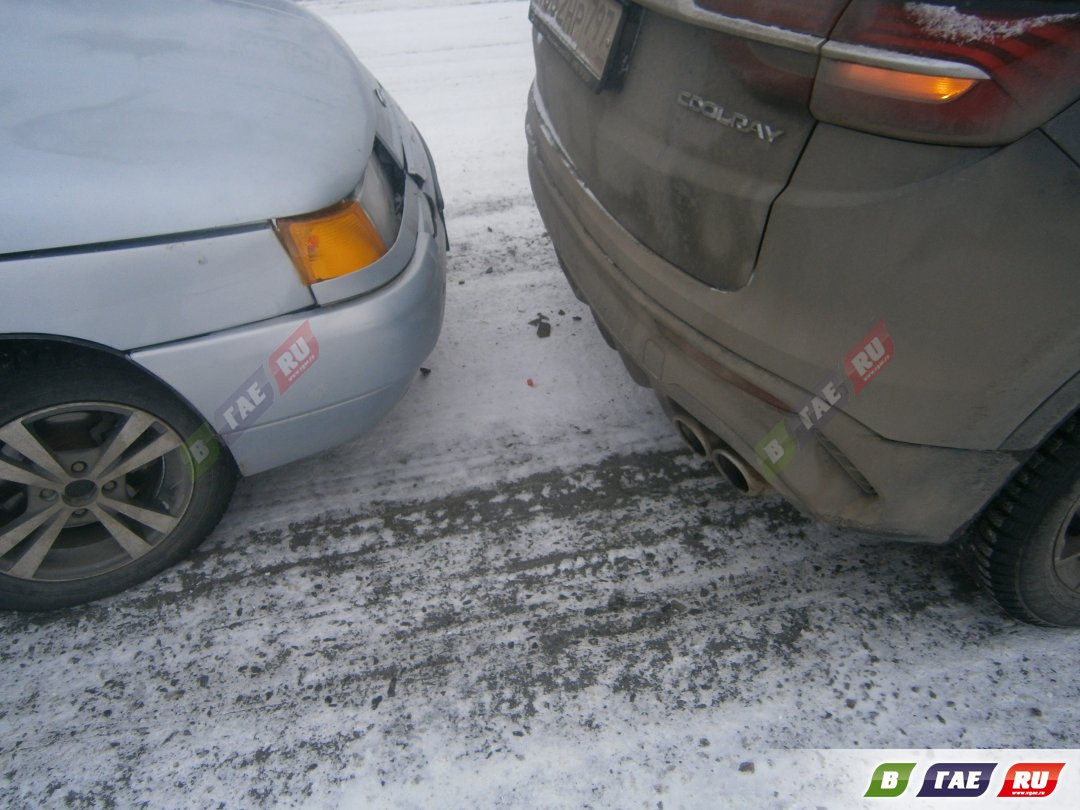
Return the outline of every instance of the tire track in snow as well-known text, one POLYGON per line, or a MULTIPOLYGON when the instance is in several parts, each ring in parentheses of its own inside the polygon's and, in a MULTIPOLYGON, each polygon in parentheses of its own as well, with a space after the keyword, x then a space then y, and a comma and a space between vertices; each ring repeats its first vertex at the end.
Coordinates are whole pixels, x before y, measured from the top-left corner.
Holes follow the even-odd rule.
MULTIPOLYGON (((152 794, 159 774, 169 772, 190 796, 213 795, 228 805, 254 801, 267 790, 282 804, 328 801, 357 772, 392 785, 425 768, 424 736, 441 729, 458 757, 505 755, 520 740, 544 729, 588 737, 616 720, 712 718, 715 743, 744 748, 828 744, 1023 744, 1071 733, 1063 719, 1015 718, 1011 740, 979 738, 979 721, 995 710, 973 696, 943 650, 991 647, 1010 631, 984 615, 986 601, 953 571, 946 552, 888 544, 810 523, 776 498, 754 500, 736 494, 687 454, 668 452, 624 456, 569 472, 547 472, 502 485, 472 489, 429 502, 384 501, 347 515, 311 517, 209 546, 150 584, 105 602, 54 615, 1 617, 0 665, 9 677, 2 716, 0 799, 15 807, 71 794, 71 804, 108 798, 125 806, 152 794)), ((1052 667, 1034 660, 981 673, 1033 697, 1059 689, 1052 667)), ((1051 634, 1034 642, 1053 648, 1051 634)))

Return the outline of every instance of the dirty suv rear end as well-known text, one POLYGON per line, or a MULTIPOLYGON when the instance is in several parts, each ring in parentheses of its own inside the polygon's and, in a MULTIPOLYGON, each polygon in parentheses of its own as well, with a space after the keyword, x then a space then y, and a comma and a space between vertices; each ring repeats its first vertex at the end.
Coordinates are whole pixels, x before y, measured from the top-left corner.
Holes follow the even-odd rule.
POLYGON ((1080 624, 1080 327, 1075 314, 1080 303, 1080 2, 900 2, 896 0, 531 0, 537 73, 526 118, 532 191, 568 277, 637 381, 654 387, 682 435, 746 492, 772 487, 808 512, 840 525, 933 543, 963 538, 978 572, 1000 604, 1018 618, 1049 624, 1080 624))

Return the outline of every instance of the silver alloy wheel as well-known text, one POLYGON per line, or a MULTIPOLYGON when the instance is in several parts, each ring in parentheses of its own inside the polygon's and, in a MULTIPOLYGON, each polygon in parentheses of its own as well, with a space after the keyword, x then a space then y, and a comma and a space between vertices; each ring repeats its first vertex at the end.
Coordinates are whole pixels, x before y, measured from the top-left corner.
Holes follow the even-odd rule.
POLYGON ((82 402, 44 408, 22 416, 0 427, 0 573, 19 579, 43 582, 73 581, 96 576, 127 566, 153 550, 175 529, 190 504, 194 485, 193 470, 182 439, 173 429, 151 413, 118 403, 82 402))
POLYGON ((1076 498, 1059 529, 1055 543, 1053 564, 1055 573, 1062 584, 1074 591, 1080 593, 1080 498, 1076 498))

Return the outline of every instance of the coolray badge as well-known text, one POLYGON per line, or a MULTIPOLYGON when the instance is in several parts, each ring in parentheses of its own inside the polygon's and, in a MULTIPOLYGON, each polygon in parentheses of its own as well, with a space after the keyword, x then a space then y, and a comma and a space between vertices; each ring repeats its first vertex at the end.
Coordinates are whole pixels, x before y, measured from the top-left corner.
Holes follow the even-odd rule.
POLYGON ((729 111, 723 106, 715 102, 703 98, 687 91, 682 91, 678 96, 678 103, 690 110, 725 126, 740 132, 755 134, 759 139, 770 144, 774 143, 784 132, 760 121, 756 121, 741 113, 729 111))

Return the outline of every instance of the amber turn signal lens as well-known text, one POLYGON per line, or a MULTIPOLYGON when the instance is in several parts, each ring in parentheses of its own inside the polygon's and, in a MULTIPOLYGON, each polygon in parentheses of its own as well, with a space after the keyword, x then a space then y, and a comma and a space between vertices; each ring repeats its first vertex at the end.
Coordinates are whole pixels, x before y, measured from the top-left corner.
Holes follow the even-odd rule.
POLYGON ((370 265, 386 253, 386 246, 371 220, 358 202, 350 201, 307 216, 277 220, 275 230, 307 285, 343 276, 370 265))
POLYGON ((959 78, 936 75, 927 75, 854 63, 826 60, 822 65, 818 80, 843 88, 878 96, 923 103, 942 104, 955 100, 971 89, 978 80, 970 78, 959 78))

